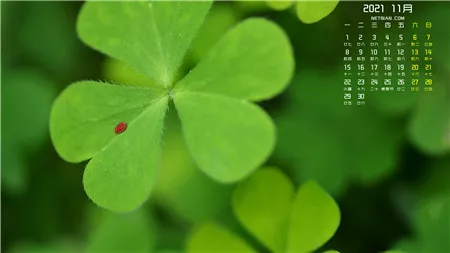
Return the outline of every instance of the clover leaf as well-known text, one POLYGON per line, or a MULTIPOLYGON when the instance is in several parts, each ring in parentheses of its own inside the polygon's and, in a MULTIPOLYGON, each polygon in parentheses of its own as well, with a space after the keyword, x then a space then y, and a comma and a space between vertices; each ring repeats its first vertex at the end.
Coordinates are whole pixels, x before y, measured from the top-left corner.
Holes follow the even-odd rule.
POLYGON ((154 185, 161 154, 161 138, 169 102, 173 100, 181 120, 183 133, 190 153, 200 169, 219 182, 234 182, 248 175, 265 161, 273 149, 275 138, 275 128, 270 118, 262 109, 250 102, 268 99, 280 93, 289 82, 293 72, 294 64, 290 43, 284 32, 272 22, 259 18, 248 19, 240 23, 223 36, 220 40, 188 75, 179 82, 176 74, 192 41, 204 20, 211 6, 211 1, 195 2, 176 1, 156 2, 87 2, 83 6, 78 19, 77 28, 81 39, 90 46, 112 57, 120 60, 152 80, 138 85, 111 84, 89 81, 78 82, 71 85, 58 97, 53 106, 50 119, 50 134, 57 152, 64 159, 70 162, 80 162, 91 159, 86 168, 83 179, 85 192, 98 206, 120 212, 126 212, 135 209, 147 199, 154 185), (123 121, 127 127, 122 133, 116 134, 115 127, 123 121))
MULTIPOLYGON (((236 217, 250 233, 272 252, 292 252, 305 253, 312 252, 320 247, 332 237, 338 228, 340 220, 340 211, 334 200, 315 183, 311 181, 302 185, 296 193, 292 184, 287 177, 274 168, 268 167, 260 170, 244 181, 240 183, 234 192, 232 206, 236 217)), ((225 229, 212 223, 208 223, 193 231, 188 240, 187 247, 189 253, 204 252, 212 252, 217 249, 222 249, 228 245, 235 245, 235 251, 228 250, 223 252, 256 252, 245 241, 225 229)))
POLYGON ((306 0, 302 1, 282 0, 266 0, 267 5, 271 8, 275 10, 280 11, 288 9, 295 3, 295 9, 297 16, 299 20, 306 24, 310 24, 315 23, 321 20, 329 15, 335 9, 339 2, 339 0, 306 0))
POLYGON ((312 1, 306 0, 308 1, 298 1, 296 8, 296 12, 299 19, 304 23, 309 24, 317 22, 321 20, 327 16, 335 9, 339 2, 339 0, 325 1, 312 1))

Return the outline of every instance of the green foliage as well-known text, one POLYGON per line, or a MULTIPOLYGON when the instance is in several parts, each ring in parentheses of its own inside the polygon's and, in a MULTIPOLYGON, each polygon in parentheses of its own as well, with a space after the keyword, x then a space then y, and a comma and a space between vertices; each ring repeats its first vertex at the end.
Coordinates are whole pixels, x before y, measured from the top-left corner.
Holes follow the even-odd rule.
POLYGON ((218 225, 211 223, 207 223, 197 228, 189 237, 187 241, 186 250, 187 253, 200 253, 205 252, 226 253, 230 252, 249 253, 256 253, 245 241, 218 225))
POLYGON ((338 195, 345 191, 350 182, 359 182, 365 184, 373 184, 393 172, 404 135, 398 120, 390 118, 368 106, 364 108, 348 108, 336 105, 341 103, 341 87, 335 85, 335 81, 343 77, 338 71, 324 71, 304 70, 297 75, 288 91, 289 106, 275 118, 279 131, 279 139, 275 154, 277 158, 291 162, 294 174, 300 181, 315 180, 330 193, 338 195), (321 94, 320 100, 310 94, 321 94))
POLYGON ((264 19, 256 18, 251 18, 237 25, 225 35, 194 69, 187 75, 175 89, 175 91, 191 90, 211 94, 218 94, 241 99, 247 99, 253 101, 258 101, 270 98, 280 93, 288 85, 293 73, 294 60, 292 54, 292 50, 288 39, 282 30, 276 25, 264 19))
POLYGON ((440 84, 434 84, 434 91, 422 94, 417 104, 417 107, 412 117, 408 130, 411 141, 428 154, 441 155, 450 152, 450 107, 449 96, 450 86, 444 82, 440 84))
POLYGON ((200 171, 191 157, 188 149, 182 135, 181 125, 174 110, 168 112, 167 122, 163 142, 163 153, 160 167, 158 173, 158 178, 154 194, 156 201, 164 206, 166 210, 188 222, 197 223, 204 222, 211 219, 221 211, 222 211, 230 204, 231 186, 218 183, 200 171))
POLYGON ((216 2, 212 7, 191 46, 191 56, 194 62, 196 63, 202 59, 222 36, 238 22, 238 18, 236 13, 231 6, 223 4, 216 2))
POLYGON ((286 232, 288 224, 287 223, 291 214, 292 201, 294 197, 294 187, 288 178, 283 174, 274 169, 267 168, 257 172, 247 180, 239 185, 234 193, 233 200, 233 208, 236 216, 244 226, 251 233, 268 248, 273 252, 283 252, 285 247, 286 232))
POLYGON ((415 229, 415 236, 399 245, 398 248, 406 250, 410 252, 418 253, 439 252, 450 252, 450 246, 448 243, 448 239, 450 236, 450 200, 447 195, 446 197, 426 199, 420 202, 418 207, 415 209, 413 217, 413 226, 415 229))
POLYGON ((234 182, 248 175, 270 155, 275 142, 275 128, 271 120, 260 108, 249 102, 218 95, 196 92, 184 92, 174 94, 174 100, 182 122, 183 130, 187 145, 191 153, 202 170, 216 180, 224 182, 234 182), (211 153, 211 147, 215 148, 217 152, 211 153))
POLYGON ((104 212, 100 214, 100 220, 90 233, 86 247, 85 253, 101 253, 105 252, 116 253, 126 252, 143 253, 154 252, 153 250, 155 243, 155 232, 151 223, 143 209, 139 209, 131 213, 125 214, 117 214, 104 212))
POLYGON ((110 81, 114 83, 126 86, 141 87, 155 86, 155 83, 145 75, 138 72, 133 69, 122 62, 113 58, 108 58, 103 65, 103 75, 110 81))
POLYGON ((307 182, 300 188, 293 202, 291 219, 289 224, 287 252, 312 252, 327 242, 334 234, 339 226, 340 218, 340 212, 338 207, 331 196, 330 196, 317 185, 313 182, 307 182))
POLYGON ((28 152, 34 152, 47 139, 48 120, 52 101, 56 94, 53 83, 39 72, 28 69, 16 70, 14 71, 6 69, 4 76, 2 88, 2 131, 9 134, 2 134, 2 185, 11 193, 23 193, 26 189, 27 182, 28 182, 24 159, 28 152))
MULTIPOLYGON (((200 171, 191 157, 188 149, 183 139, 181 125, 177 117, 175 110, 169 110, 167 114, 165 131, 162 142, 162 154, 161 163, 159 167, 157 180, 153 195, 156 202, 161 205, 170 213, 184 220, 194 223, 202 222, 211 219, 228 205, 231 192, 231 187, 214 181, 200 171)), ((119 61, 111 59, 107 59, 104 64, 104 77, 115 82, 127 84, 137 84, 145 85, 150 81, 145 76, 135 71, 119 61)))
POLYGON ((294 2, 296 1, 289 0, 289 1, 271 0, 266 0, 267 5, 273 9, 279 11, 284 10, 289 8, 296 3, 294 2))
MULTIPOLYGON (((340 218, 340 211, 335 201, 314 182, 308 182, 300 187, 295 195, 293 186, 287 178, 277 170, 273 168, 263 168, 255 173, 248 179, 240 183, 234 192, 232 205, 235 215, 244 227, 272 252, 312 252, 328 241, 334 234, 339 226, 340 218)), ((242 251, 232 251, 236 252, 254 252, 250 247, 238 237, 214 224, 206 224, 194 231, 190 237, 187 244, 188 252, 208 252, 214 249, 221 249, 231 244, 242 251)))
POLYGON ((173 84, 175 73, 180 66, 184 56, 210 8, 212 1, 205 1, 194 4, 182 1, 166 2, 157 2, 117 2, 113 3, 91 2, 84 5, 79 15, 77 29, 81 39, 90 46, 106 54, 123 61, 153 80, 159 85, 170 88, 173 84))
POLYGON ((272 9, 279 11, 288 9, 295 4, 295 11, 297 16, 299 20, 306 24, 310 24, 315 23, 321 20, 329 15, 336 7, 340 0, 304 0, 300 1, 284 0, 266 0, 266 4, 272 9))
POLYGON ((336 7, 340 0, 324 1, 311 1, 298 1, 296 8, 296 12, 299 19, 304 23, 309 24, 317 22, 329 15, 336 7))
POLYGON ((92 158, 88 164, 83 179, 86 192, 97 205, 115 211, 124 212, 134 210, 147 199, 154 184, 155 176, 160 159, 160 142, 165 114, 170 100, 174 101, 182 123, 183 133, 189 150, 200 169, 217 181, 230 182, 240 180, 262 164, 271 153, 275 140, 275 130, 271 119, 258 107, 247 101, 269 99, 282 91, 289 82, 293 71, 292 49, 286 36, 274 23, 261 19, 249 19, 239 24, 225 35, 187 76, 178 83, 176 75, 185 54, 210 7, 211 2, 188 3, 184 2, 117 2, 113 3, 89 2, 83 6, 79 17, 77 29, 83 41, 94 48, 122 61, 148 77, 152 82, 140 82, 136 85, 116 86, 95 82, 79 82, 70 86, 62 93, 53 106, 50 123, 51 138, 59 155, 69 162, 79 162, 92 158), (126 122, 129 127, 121 134, 114 134, 114 127, 120 122, 126 122))

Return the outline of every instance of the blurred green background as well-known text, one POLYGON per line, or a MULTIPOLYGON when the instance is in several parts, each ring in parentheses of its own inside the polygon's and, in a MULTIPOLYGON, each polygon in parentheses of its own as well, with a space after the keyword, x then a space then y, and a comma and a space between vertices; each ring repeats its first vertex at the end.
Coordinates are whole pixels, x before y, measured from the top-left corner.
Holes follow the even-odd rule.
MULTIPOLYGON (((342 68, 344 22, 356 22, 365 18, 361 2, 340 2, 333 13, 318 23, 304 25, 292 10, 274 11, 264 2, 216 2, 185 61, 181 75, 190 70, 227 29, 246 17, 259 16, 275 21, 286 31, 293 45, 296 62, 296 73, 289 88, 282 95, 261 104, 274 120, 278 129, 278 144, 267 164, 276 166, 292 179, 296 186, 309 179, 314 179, 338 201, 342 215, 341 225, 333 239, 324 246, 346 253, 373 253, 395 248, 410 249, 410 253, 450 253, 450 27, 450 2, 414 2, 414 20, 432 19, 435 48, 435 89, 433 93, 369 94, 366 107, 350 108, 342 106, 342 68)), ((2 215, 1 252, 14 253, 99 252, 102 244, 110 244, 111 253, 118 244, 129 245, 130 252, 182 252, 186 237, 193 227, 207 221, 214 220, 246 239, 262 252, 266 252, 237 222, 231 211, 230 198, 234 185, 222 185, 213 181, 197 169, 183 142, 177 117, 172 109, 167 119, 173 122, 166 131, 163 144, 164 154, 156 189, 148 202, 137 211, 126 215, 116 215, 95 207, 84 194, 82 182, 84 164, 69 164, 60 159, 52 147, 48 132, 48 118, 52 102, 67 85, 78 80, 105 80, 138 84, 147 80, 115 60, 109 59, 82 44, 75 32, 76 17, 82 2, 1 2, 1 106, 2 110, 1 211, 2 215)))

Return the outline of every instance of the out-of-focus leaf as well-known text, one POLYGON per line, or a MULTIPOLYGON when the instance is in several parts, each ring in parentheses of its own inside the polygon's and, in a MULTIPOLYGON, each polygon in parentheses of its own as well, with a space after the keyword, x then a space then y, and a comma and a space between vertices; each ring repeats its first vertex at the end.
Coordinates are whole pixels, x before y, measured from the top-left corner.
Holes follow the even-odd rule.
POLYGON ((288 178, 274 168, 265 168, 253 174, 250 178, 239 184, 233 195, 233 209, 235 214, 244 227, 268 248, 273 252, 283 252, 285 247, 288 223, 294 192, 294 187, 288 178))
POLYGON ((333 198, 320 188, 320 186, 313 182, 308 182, 301 186, 295 198, 292 209, 291 218, 289 225, 287 247, 287 252, 310 252, 315 250, 331 239, 338 227, 340 222, 340 213, 339 208, 333 198))
POLYGON ((209 51, 220 38, 238 21, 238 17, 236 16, 235 12, 230 5, 226 4, 221 4, 216 2, 213 6, 208 14, 204 23, 201 27, 197 35, 192 44, 191 51, 193 59, 196 62, 200 61, 209 51))
POLYGON ((388 176, 395 168, 404 136, 401 123, 397 120, 389 118, 369 106, 352 108, 342 105, 342 88, 337 80, 342 78, 341 72, 305 70, 299 73, 294 79, 293 84, 289 89, 288 106, 276 117, 275 121, 278 127, 279 139, 275 156, 292 167, 296 176, 303 182, 309 179, 314 179, 331 194, 337 195, 342 193, 350 182, 359 182, 365 184, 373 184, 384 177, 388 176), (321 94, 319 98, 310 94, 321 94))
POLYGON ((27 183, 27 176, 25 160, 25 156, 27 152, 34 151, 48 138, 48 122, 51 104, 56 94, 54 84, 37 71, 26 69, 12 71, 10 70, 4 70, 4 76, 2 82, 2 169, 2 184, 11 192, 19 193, 24 191, 27 183))
POLYGON ((223 228, 215 224, 209 223, 197 228, 188 238, 186 248, 186 253, 204 253, 208 252, 221 253, 228 253, 233 252, 238 253, 256 253, 247 243, 240 238, 231 233, 223 228))
POLYGON ((278 11, 285 10, 289 8, 296 3, 296 1, 290 0, 285 1, 281 0, 266 0, 267 5, 273 9, 278 11))
POLYGON ((19 36, 21 48, 25 54, 35 61, 49 69, 56 75, 66 76, 71 75, 77 66, 80 50, 79 43, 76 38, 76 34, 67 8, 60 2, 27 2, 23 23, 20 27, 19 36))
POLYGON ((399 242, 395 247, 400 252, 424 253, 435 252, 450 252, 450 246, 449 242, 450 234, 450 198, 448 196, 438 196, 422 198, 416 207, 413 211, 412 226, 414 230, 413 236, 409 238, 406 238, 399 242))
POLYGON ((92 231, 89 237, 86 248, 86 253, 121 253, 125 252, 142 253, 147 253, 151 252, 155 244, 155 234, 153 226, 151 222, 147 217, 144 209, 139 209, 131 213, 123 214, 116 214, 108 212, 103 212, 102 219, 92 231))
POLYGON ((339 2, 339 0, 323 1, 305 0, 307 1, 298 1, 296 6, 296 10, 298 18, 304 23, 309 24, 317 22, 326 17, 335 9, 339 2))
POLYGON ((449 137, 450 129, 450 80, 442 80, 440 84, 434 84, 434 90, 431 92, 424 92, 421 96, 419 100, 408 130, 410 138, 414 144, 421 148, 424 152, 437 155, 446 153, 450 151, 450 141, 449 137))

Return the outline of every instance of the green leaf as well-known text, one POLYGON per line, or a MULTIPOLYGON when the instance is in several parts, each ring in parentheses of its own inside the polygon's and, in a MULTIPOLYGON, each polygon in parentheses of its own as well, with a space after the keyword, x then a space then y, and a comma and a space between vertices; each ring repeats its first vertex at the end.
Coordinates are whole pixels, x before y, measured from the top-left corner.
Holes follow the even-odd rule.
POLYGON ((104 212, 98 225, 94 228, 90 234, 86 248, 86 253, 120 253, 124 252, 143 253, 150 253, 155 244, 155 232, 150 221, 146 216, 146 214, 142 208, 129 214, 117 214, 104 212))
POLYGON ((330 250, 325 252, 323 253, 339 253, 339 252, 334 250, 330 250))
POLYGON ((88 159, 98 152, 115 137, 114 130, 115 126, 122 121, 128 123, 134 118, 144 111, 145 108, 162 93, 156 90, 152 91, 145 89, 130 88, 103 83, 88 81, 82 81, 71 85, 61 93, 54 103, 51 113, 50 120, 50 133, 57 152, 64 159, 70 162, 77 163, 88 159))
POLYGON ((181 125, 175 110, 169 110, 166 122, 166 127, 164 131, 162 160, 159 169, 157 182, 153 195, 157 199, 158 203, 164 206, 168 212, 172 213, 185 220, 196 224, 210 220, 221 211, 228 208, 230 202, 232 186, 221 184, 213 180, 204 173, 198 169, 189 153, 187 146, 182 135, 181 125), (197 207, 202 206, 202 208, 197 207))
POLYGON ((340 0, 322 1, 307 0, 305 1, 298 1, 296 8, 297 15, 299 19, 303 22, 307 24, 315 23, 328 16, 336 7, 340 0))
POLYGON ((249 231, 262 243, 273 252, 283 252, 285 247, 286 238, 286 234, 294 192, 294 187, 290 181, 285 175, 273 168, 264 168, 254 174, 248 179, 238 185, 233 195, 233 209, 236 216, 244 226, 249 231))
POLYGON ((279 11, 285 10, 289 8, 296 3, 295 1, 291 0, 286 1, 280 0, 266 0, 267 5, 273 9, 279 11))
POLYGON ((217 225, 213 224, 205 224, 196 229, 188 238, 186 248, 186 253, 204 253, 208 252, 221 253, 228 253, 232 252, 237 253, 256 253, 245 241, 221 227, 217 225))
POLYGON ((145 201, 151 190, 160 156, 160 140, 162 133, 163 121, 168 101, 167 96, 158 96, 158 92, 153 92, 149 89, 140 89, 93 82, 79 82, 68 87, 55 102, 50 119, 50 133, 57 152, 66 160, 72 162, 80 162, 92 157, 86 168, 83 180, 86 193, 99 206, 113 210, 123 212, 133 210, 145 201), (128 126, 125 132, 116 135, 114 129, 119 122, 125 122, 128 126))
POLYGON ((310 252, 315 250, 327 242, 335 233, 340 223, 340 213, 339 208, 331 196, 330 196, 315 183, 311 181, 301 186, 296 196, 293 204, 289 230, 288 235, 287 252, 297 253, 310 252))
POLYGON ((193 4, 185 1, 145 1, 127 2, 87 2, 83 7, 79 15, 77 27, 78 34, 85 43, 102 52, 123 61, 149 77, 158 84, 165 87, 172 87, 176 71, 180 66, 187 50, 210 8, 212 1, 204 1, 193 4))
POLYGON ((275 141, 275 127, 267 114, 257 106, 247 101, 213 94, 186 91, 174 93, 173 98, 180 117, 186 142, 191 154, 201 170, 219 182, 234 182, 248 175, 265 161, 272 151, 275 141))
POLYGON ((256 100, 268 99, 280 93, 288 84, 292 77, 294 66, 293 53, 288 39, 285 33, 275 24, 262 18, 252 18, 240 23, 226 34, 194 69, 177 86, 178 89, 186 89, 235 97, 243 99, 256 100))

